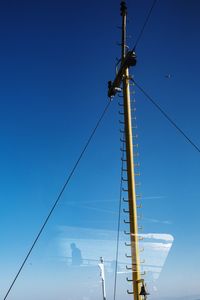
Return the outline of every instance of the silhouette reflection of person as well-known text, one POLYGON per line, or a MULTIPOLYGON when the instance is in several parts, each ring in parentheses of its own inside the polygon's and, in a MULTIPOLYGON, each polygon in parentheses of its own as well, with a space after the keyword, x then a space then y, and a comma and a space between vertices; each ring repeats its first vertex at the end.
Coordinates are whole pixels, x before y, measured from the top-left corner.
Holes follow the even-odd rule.
POLYGON ((80 249, 78 248, 77 247, 75 243, 73 243, 71 244, 72 258, 72 265, 75 266, 80 266, 82 263, 82 257, 80 249))

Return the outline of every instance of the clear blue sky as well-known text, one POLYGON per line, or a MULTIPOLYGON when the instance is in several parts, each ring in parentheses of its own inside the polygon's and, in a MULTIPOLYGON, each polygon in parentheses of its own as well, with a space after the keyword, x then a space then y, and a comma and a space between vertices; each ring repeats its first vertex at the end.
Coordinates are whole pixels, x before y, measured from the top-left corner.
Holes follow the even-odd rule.
MULTIPOLYGON (((40 226, 58 193, 107 101, 107 81, 114 77, 115 58, 120 55, 120 49, 116 44, 120 39, 120 32, 117 28, 120 24, 119 1, 76 1, 46 0, 34 1, 0 1, 0 132, 1 136, 0 175, 0 235, 1 239, 0 272, 0 298, 2 298, 40 226)), ((141 171, 141 192, 144 198, 142 210, 144 233, 168 234, 173 236, 174 242, 156 284, 158 297, 178 297, 200 295, 199 279, 200 273, 199 251, 200 247, 199 233, 200 221, 199 215, 200 205, 199 179, 200 175, 200 156, 145 99, 143 95, 136 89, 137 123, 138 123, 141 171)), ((112 102, 111 107, 54 214, 27 265, 8 299, 15 300, 35 299, 40 300, 62 299, 69 300, 73 299, 71 290, 77 275, 72 276, 69 290, 70 278, 61 254, 66 241, 76 242, 80 248, 80 239, 95 241, 96 232, 107 241, 112 232, 114 254, 114 238, 117 225, 117 214, 119 195, 120 167, 120 148, 117 98, 112 102), (73 228, 74 236, 69 234, 69 228, 73 228)), ((199 61, 200 4, 198 0, 159 0, 137 49, 138 64, 133 71, 136 81, 175 119, 178 125, 200 146, 199 122, 200 100, 199 81, 199 61), (171 79, 166 79, 166 74, 171 74, 171 79)), ((148 0, 127 0, 129 24, 128 22, 129 46, 133 45, 152 1, 148 0)), ((96 299, 101 299, 99 284, 98 269, 92 269, 93 275, 83 276, 85 286, 92 286, 91 279, 97 278, 90 296, 79 295, 75 285, 75 299, 94 299, 93 293, 99 293, 96 299)), ((66 247, 66 254, 69 249, 69 243, 66 247)), ((91 256, 89 249, 86 255, 91 256)))

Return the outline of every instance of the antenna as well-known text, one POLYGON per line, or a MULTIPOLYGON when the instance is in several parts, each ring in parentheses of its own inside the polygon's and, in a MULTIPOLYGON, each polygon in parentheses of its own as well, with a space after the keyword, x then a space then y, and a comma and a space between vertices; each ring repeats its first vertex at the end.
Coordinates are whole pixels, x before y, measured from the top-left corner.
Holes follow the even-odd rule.
POLYGON ((105 281, 105 274, 104 261, 102 257, 100 257, 100 264, 99 262, 100 273, 102 284, 102 288, 103 300, 106 300, 106 296, 105 281))

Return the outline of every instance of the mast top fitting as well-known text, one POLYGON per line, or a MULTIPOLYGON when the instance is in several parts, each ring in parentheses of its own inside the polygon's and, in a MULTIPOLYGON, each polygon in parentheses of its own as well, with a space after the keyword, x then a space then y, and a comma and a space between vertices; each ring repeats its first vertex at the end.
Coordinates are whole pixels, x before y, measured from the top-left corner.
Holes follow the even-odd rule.
POLYGON ((125 16, 127 13, 127 9, 126 2, 125 1, 121 1, 121 6, 120 10, 121 12, 121 16, 125 16))

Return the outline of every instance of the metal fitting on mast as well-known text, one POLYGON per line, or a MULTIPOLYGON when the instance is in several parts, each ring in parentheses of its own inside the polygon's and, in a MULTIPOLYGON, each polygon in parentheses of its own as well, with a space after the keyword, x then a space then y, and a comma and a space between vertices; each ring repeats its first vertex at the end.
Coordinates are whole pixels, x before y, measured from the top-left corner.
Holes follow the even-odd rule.
POLYGON ((121 9, 120 7, 121 15, 122 16, 127 15, 127 8, 126 3, 127 2, 123 1, 121 3, 121 9))
POLYGON ((132 66, 135 66, 136 64, 136 55, 134 51, 133 50, 128 52, 127 53, 121 64, 118 72, 116 76, 114 81, 113 82, 111 81, 108 82, 108 98, 113 97, 117 94, 116 93, 120 91, 120 86, 122 82, 124 74, 125 74, 126 69, 127 69, 132 66))
POLYGON ((126 2, 122 0, 120 10, 122 18, 122 44, 121 42, 122 48, 122 54, 120 67, 118 71, 114 80, 115 81, 109 81, 108 84, 108 97, 111 98, 115 96, 117 92, 121 92, 120 86, 123 81, 126 71, 130 68, 128 67, 135 66, 136 64, 136 55, 134 49, 130 51, 127 52, 126 45, 126 23, 127 9, 126 2))

